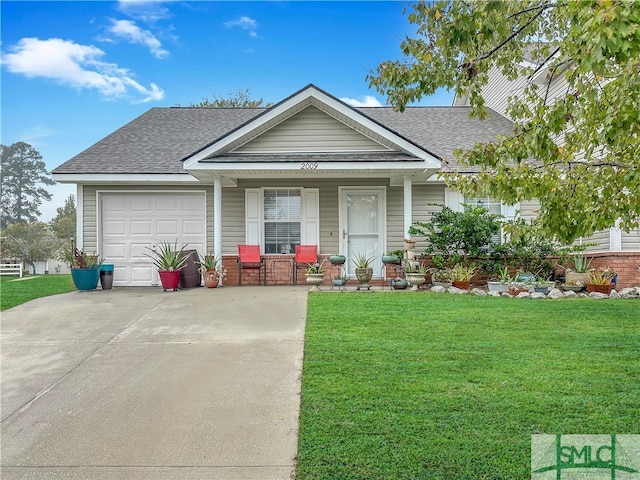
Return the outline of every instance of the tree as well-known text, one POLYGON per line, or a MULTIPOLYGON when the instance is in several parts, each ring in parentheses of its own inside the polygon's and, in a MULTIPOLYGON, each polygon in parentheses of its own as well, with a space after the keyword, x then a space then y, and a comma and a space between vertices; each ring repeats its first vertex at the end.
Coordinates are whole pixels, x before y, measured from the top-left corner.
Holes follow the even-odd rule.
POLYGON ((61 241, 54 238, 47 224, 43 222, 33 222, 29 223, 21 222, 12 224, 2 231, 2 257, 6 258, 19 259, 25 263, 31 265, 33 273, 36 274, 36 264, 41 261, 45 261, 53 257, 55 253, 61 246, 61 241))
POLYGON ((219 108, 246 108, 269 107, 273 104, 269 103, 265 103, 262 98, 255 100, 251 99, 251 94, 249 89, 239 90, 236 94, 230 93, 226 98, 215 95, 212 100, 205 98, 200 102, 196 103, 190 102, 189 106, 192 107, 219 108))
POLYGON ((0 227, 4 228, 12 223, 21 222, 35 221, 40 214, 39 208, 43 200, 51 200, 51 194, 38 184, 49 185, 54 185, 55 181, 48 176, 41 154, 30 145, 24 142, 17 142, 10 146, 0 145, 1 155, 0 175, 1 179, 1 203, 2 213, 0 221, 0 227))
POLYGON ((65 201, 64 206, 57 208, 57 213, 50 223, 51 230, 54 232, 56 237, 60 239, 68 239, 75 236, 76 232, 76 213, 75 196, 71 194, 65 201))
POLYGON ((507 115, 514 121, 514 135, 455 154, 462 166, 481 166, 478 175, 468 175, 461 172, 445 175, 445 182, 468 195, 489 194, 511 204, 527 199, 538 198, 541 204, 539 220, 543 230, 567 242, 617 224, 626 230, 638 227, 640 207, 640 4, 623 0, 570 1, 536 0, 464 2, 448 0, 414 4, 407 20, 418 27, 416 38, 407 37, 401 44, 404 61, 385 61, 366 77, 370 84, 389 97, 389 102, 401 111, 410 103, 441 88, 456 89, 457 95, 468 98, 473 116, 483 119, 487 115, 483 93, 491 72, 499 71, 509 79, 524 78, 528 79, 521 94, 508 97, 507 115), (549 94, 548 85, 559 76, 566 81, 565 94, 558 98, 549 94), (532 80, 545 71, 547 81, 540 85, 532 80))

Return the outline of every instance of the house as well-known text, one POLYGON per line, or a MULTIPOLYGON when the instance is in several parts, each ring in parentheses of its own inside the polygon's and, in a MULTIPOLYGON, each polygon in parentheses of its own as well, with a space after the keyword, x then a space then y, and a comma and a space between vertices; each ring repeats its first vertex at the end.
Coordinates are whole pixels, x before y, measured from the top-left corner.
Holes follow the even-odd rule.
MULTIPOLYGON (((564 73, 569 64, 553 75, 550 74, 550 64, 554 57, 546 62, 538 62, 530 52, 525 55, 525 59, 521 65, 534 71, 533 75, 523 74, 514 79, 510 79, 503 75, 498 67, 493 67, 489 72, 489 78, 488 82, 481 92, 486 106, 496 113, 507 118, 508 97, 512 96, 523 99, 523 92, 529 81, 539 86, 540 95, 545 95, 548 102, 552 104, 567 95, 568 89, 568 84, 564 73)), ((615 227, 611 227, 607 230, 600 231, 589 237, 579 239, 576 243, 589 245, 586 250, 588 254, 594 258, 592 266, 607 266, 613 268, 623 280, 623 285, 628 286, 640 284, 640 227, 627 232, 615 227)), ((452 106, 459 107, 469 106, 468 98, 462 96, 455 96, 452 106)), ((564 137, 560 136, 558 141, 561 146, 564 142, 564 137)))
MULTIPOLYGON (((158 283, 157 272, 144 252, 161 240, 189 244, 189 248, 221 255, 229 273, 227 284, 237 283, 236 257, 238 244, 259 244, 267 260, 268 283, 288 283, 291 278, 291 259, 295 244, 317 244, 321 256, 341 253, 348 258, 347 273, 354 273, 350 258, 357 252, 377 257, 374 270, 379 278, 383 275, 380 254, 401 248, 412 221, 425 221, 444 204, 458 210, 467 199, 435 178, 442 169, 456 168, 453 151, 512 133, 512 122, 493 111, 484 122, 469 118, 469 107, 411 107, 401 114, 388 107, 353 108, 312 84, 269 108, 216 109, 183 107, 153 108, 52 171, 56 181, 77 184, 78 214, 77 246, 98 253, 115 266, 114 286, 146 286, 158 283)), ((511 218, 519 208, 523 217, 534 216, 535 203, 509 207, 494 203, 490 206, 511 218)))

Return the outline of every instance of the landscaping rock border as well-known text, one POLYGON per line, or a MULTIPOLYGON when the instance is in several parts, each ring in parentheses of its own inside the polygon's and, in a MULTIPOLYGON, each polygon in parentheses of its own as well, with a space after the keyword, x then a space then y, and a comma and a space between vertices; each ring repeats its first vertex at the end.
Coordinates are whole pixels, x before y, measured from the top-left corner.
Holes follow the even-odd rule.
POLYGON ((628 287, 624 288, 619 291, 614 290, 608 295, 596 292, 588 293, 577 293, 573 291, 563 291, 557 288, 553 288, 546 294, 538 292, 528 293, 530 292, 522 292, 515 297, 506 292, 487 291, 479 288, 474 288, 470 291, 459 289, 455 287, 446 288, 441 286, 432 286, 429 291, 436 293, 465 294, 470 294, 478 296, 503 297, 516 298, 543 299, 580 298, 605 299, 640 298, 640 287, 628 287))

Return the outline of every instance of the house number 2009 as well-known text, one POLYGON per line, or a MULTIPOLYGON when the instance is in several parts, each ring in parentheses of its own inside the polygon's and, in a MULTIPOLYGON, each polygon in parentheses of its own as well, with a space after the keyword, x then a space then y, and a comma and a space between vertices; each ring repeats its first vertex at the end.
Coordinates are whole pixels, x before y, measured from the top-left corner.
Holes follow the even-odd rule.
POLYGON ((316 162, 305 162, 301 164, 301 170, 314 170, 318 168, 318 163, 316 162))

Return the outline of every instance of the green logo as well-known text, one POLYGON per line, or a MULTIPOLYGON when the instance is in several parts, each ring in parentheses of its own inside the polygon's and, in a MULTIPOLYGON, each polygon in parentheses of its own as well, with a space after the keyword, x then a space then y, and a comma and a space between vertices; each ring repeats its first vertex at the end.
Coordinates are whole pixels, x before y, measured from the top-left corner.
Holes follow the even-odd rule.
POLYGON ((640 435, 614 435, 532 435, 532 453, 531 460, 532 480, 576 480, 580 479, 599 480, 640 480, 640 435))

